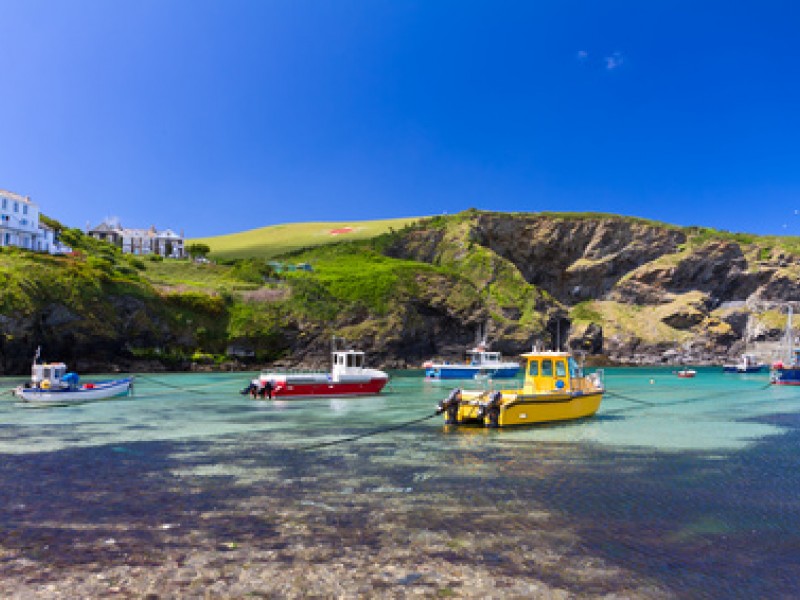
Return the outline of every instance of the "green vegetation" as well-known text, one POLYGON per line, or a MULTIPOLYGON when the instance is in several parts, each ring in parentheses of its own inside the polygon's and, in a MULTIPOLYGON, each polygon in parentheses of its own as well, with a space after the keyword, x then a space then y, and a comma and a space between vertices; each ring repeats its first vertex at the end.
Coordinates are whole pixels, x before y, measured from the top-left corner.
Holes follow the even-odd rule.
POLYGON ((361 240, 370 239, 394 229, 399 229, 419 219, 415 217, 398 219, 367 221, 295 223, 265 227, 239 233, 189 240, 189 243, 206 243, 211 249, 210 258, 272 258, 297 250, 335 243, 345 240, 361 240))
POLYGON ((200 258, 205 258, 211 251, 210 246, 204 243, 190 243, 185 248, 186 253, 193 259, 200 258))
MULTIPOLYGON (((214 262, 196 263, 192 261, 123 255, 119 248, 52 221, 74 253, 60 258, 7 247, 0 252, 0 314, 25 323, 19 332, 0 337, 4 354, 28 355, 31 342, 43 336, 64 337, 64 348, 100 356, 124 355, 180 368, 190 361, 211 365, 222 362, 231 348, 260 362, 296 354, 298 349, 335 333, 388 346, 405 338, 430 335, 432 324, 464 328, 491 320, 499 338, 522 345, 533 337, 547 338, 546 323, 567 309, 576 329, 594 322, 602 326, 605 335, 656 343, 675 343, 690 339, 694 322, 715 336, 724 337, 732 331, 721 315, 706 315, 700 291, 670 297, 671 301, 645 308, 612 301, 587 301, 568 308, 528 281, 514 263, 478 242, 476 224, 493 215, 472 209, 459 215, 362 223, 320 223, 285 225, 191 243, 204 254, 203 244, 209 246, 214 262), (280 261, 311 264, 314 270, 275 273, 267 260, 280 254, 280 261), (350 226, 354 231, 337 236, 330 231, 350 226)), ((708 244, 725 240, 742 245, 749 262, 778 261, 800 246, 800 238, 769 238, 697 228, 678 228, 640 219, 596 214, 541 213, 523 215, 527 219, 616 219, 685 231, 687 243, 676 253, 663 255, 639 268, 669 270, 708 244)), ((596 260, 578 259, 567 268, 579 271, 613 259, 610 254, 596 260)), ((789 262, 776 272, 797 280, 799 271, 789 262)))

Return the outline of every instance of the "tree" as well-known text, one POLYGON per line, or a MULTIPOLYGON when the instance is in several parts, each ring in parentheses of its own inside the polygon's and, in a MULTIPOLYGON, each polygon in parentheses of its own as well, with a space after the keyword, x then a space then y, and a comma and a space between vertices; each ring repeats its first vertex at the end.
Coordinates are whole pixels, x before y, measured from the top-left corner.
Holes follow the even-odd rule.
POLYGON ((199 243, 195 243, 187 246, 186 251, 192 259, 200 258, 204 258, 210 253, 211 249, 207 244, 199 243))

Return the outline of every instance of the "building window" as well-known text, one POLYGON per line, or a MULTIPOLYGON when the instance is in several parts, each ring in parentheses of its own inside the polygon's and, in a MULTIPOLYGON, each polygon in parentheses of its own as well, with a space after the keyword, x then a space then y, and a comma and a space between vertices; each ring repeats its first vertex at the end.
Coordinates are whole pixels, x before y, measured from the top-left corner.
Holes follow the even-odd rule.
POLYGON ((28 208, 27 204, 24 204, 23 207, 23 214, 27 215, 28 213, 28 208))
POLYGON ((2 198, 2 207, 3 209, 7 209, 8 201, 6 198, 2 198))
POLYGON ((14 212, 17 213, 19 212, 19 204, 20 203, 16 202, 14 204, 14 212))

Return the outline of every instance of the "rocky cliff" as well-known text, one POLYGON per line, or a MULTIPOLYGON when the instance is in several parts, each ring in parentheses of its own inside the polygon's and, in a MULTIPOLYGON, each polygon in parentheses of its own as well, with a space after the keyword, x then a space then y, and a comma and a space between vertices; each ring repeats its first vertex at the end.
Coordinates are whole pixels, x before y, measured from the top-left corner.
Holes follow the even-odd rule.
MULTIPOLYGON (((717 363, 734 358, 747 344, 779 340, 785 322, 780 315, 788 303, 800 301, 800 261, 793 249, 796 240, 727 234, 698 228, 683 228, 631 218, 605 215, 504 214, 471 212, 450 221, 434 220, 397 237, 387 251, 390 255, 438 264, 459 265, 477 251, 489 251, 495 260, 512 267, 531 288, 541 292, 536 309, 546 316, 544 330, 531 330, 529 339, 519 338, 520 343, 542 343, 554 347, 559 333, 570 347, 604 355, 610 360, 622 363, 656 363, 667 362, 717 363)), ((494 312, 494 332, 502 338, 506 319, 494 312)))
POLYGON ((182 285, 156 285, 148 278, 151 267, 101 245, 86 247, 84 256, 57 258, 2 252, 0 267, 0 374, 25 373, 35 346, 44 345, 48 358, 64 360, 81 370, 196 368, 198 355, 211 365, 233 359, 229 366, 254 368, 272 362, 309 366, 326 365, 332 333, 344 337, 370 353, 372 362, 403 369, 433 357, 457 359, 481 329, 495 349, 514 356, 535 346, 572 348, 617 364, 717 363, 733 359, 746 348, 770 350, 783 333, 787 303, 800 310, 800 242, 794 238, 767 238, 675 226, 632 218, 600 214, 488 213, 472 210, 458 215, 428 219, 370 241, 347 243, 299 252, 291 260, 311 262, 315 271, 292 274, 258 289, 227 279, 243 271, 234 267, 220 278, 227 286, 187 294, 182 285))

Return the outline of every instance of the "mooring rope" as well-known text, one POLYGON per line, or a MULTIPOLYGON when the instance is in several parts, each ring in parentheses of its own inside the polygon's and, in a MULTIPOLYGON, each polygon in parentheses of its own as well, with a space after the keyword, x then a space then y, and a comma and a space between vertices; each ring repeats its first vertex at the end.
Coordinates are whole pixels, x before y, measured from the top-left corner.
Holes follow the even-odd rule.
POLYGON ((318 449, 347 443, 374 436, 404 428, 436 417, 439 413, 434 413, 414 420, 386 427, 356 435, 331 441, 314 444, 299 448, 300 451, 309 451, 318 449))
POLYGON ((186 387, 169 383, 144 375, 139 374, 135 376, 136 379, 146 381, 172 389, 200 395, 209 395, 215 393, 213 392, 202 391, 203 389, 207 389, 212 387, 216 387, 223 384, 227 385, 231 383, 230 381, 220 382, 215 382, 215 383, 202 386, 186 387))
POLYGON ((710 400, 722 397, 729 396, 733 393, 737 395, 745 394, 762 393, 773 386, 769 383, 765 385, 757 388, 746 390, 739 390, 732 392, 729 390, 705 394, 662 403, 639 400, 614 392, 606 392, 607 395, 638 404, 640 406, 613 410, 603 411, 600 415, 620 414, 645 408, 656 408, 676 406, 684 404, 688 404, 710 400))

